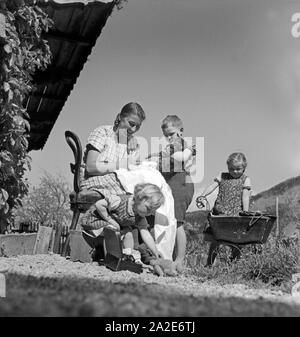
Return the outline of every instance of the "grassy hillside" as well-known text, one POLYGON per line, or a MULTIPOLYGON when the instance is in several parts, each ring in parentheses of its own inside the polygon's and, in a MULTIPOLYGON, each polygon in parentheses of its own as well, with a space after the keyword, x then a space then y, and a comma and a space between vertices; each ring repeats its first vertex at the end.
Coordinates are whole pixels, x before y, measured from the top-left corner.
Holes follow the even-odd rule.
POLYGON ((265 211, 269 213, 276 214, 276 198, 278 198, 279 221, 279 225, 281 230, 284 234, 289 235, 293 234, 299 226, 300 222, 300 175, 286 180, 265 191, 262 192, 252 197, 251 206, 252 210, 260 210, 265 211))
POLYGON ((252 201, 255 203, 260 202, 263 200, 268 203, 272 203, 272 202, 276 197, 280 197, 280 199, 288 201, 292 200, 290 199, 298 198, 298 202, 300 199, 300 176, 298 176, 286 180, 263 192, 259 193, 252 197, 252 201))

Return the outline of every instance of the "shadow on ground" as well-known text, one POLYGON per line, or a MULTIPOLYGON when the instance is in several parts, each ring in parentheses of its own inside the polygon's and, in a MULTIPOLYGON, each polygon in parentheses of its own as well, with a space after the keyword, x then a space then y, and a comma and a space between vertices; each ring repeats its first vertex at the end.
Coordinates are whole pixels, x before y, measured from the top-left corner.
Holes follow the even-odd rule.
POLYGON ((226 316, 300 316, 300 305, 291 305, 261 298, 255 299, 250 299, 238 297, 212 296, 205 295, 197 296, 183 294, 172 286, 139 282, 134 281, 123 283, 115 283, 87 278, 75 279, 71 277, 57 278, 34 277, 16 274, 6 274, 7 288, 6 298, 0 299, 0 317, 15 316, 26 316, 30 317, 43 316, 74 316, 135 317, 163 316, 176 317, 226 316))

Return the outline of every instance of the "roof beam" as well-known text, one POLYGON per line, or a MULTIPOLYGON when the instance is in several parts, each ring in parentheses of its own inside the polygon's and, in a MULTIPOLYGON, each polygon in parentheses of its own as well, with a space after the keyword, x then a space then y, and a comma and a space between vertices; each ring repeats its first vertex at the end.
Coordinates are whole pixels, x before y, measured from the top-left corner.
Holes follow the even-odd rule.
POLYGON ((66 98, 62 96, 62 97, 51 95, 50 95, 39 93, 33 92, 35 93, 31 93, 30 96, 43 99, 46 99, 58 101, 64 101, 65 99, 66 98))
POLYGON ((48 67, 46 71, 44 71, 37 73, 34 77, 34 82, 37 84, 44 84, 60 82, 72 83, 76 78, 78 75, 79 71, 76 70, 72 71, 67 70, 64 68, 59 67, 59 68, 52 67, 48 67))
POLYGON ((49 39, 54 39, 58 41, 66 41, 72 43, 79 44, 85 46, 91 46, 92 44, 91 42, 84 38, 80 36, 75 36, 77 35, 64 33, 57 31, 52 31, 43 34, 43 38, 49 39))

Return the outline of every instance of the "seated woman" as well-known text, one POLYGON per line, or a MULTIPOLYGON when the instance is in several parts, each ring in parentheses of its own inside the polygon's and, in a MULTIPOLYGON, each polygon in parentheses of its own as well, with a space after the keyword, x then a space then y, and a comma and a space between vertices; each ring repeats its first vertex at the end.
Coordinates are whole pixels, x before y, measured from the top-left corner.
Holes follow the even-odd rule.
POLYGON ((100 192, 105 189, 109 190, 112 194, 120 195, 125 193, 118 182, 114 171, 121 167, 128 167, 128 163, 138 160, 139 156, 139 147, 133 135, 139 130, 142 123, 145 119, 145 113, 141 106, 137 103, 132 102, 125 105, 117 116, 113 125, 106 125, 98 127, 92 132, 88 138, 84 159, 85 167, 84 178, 81 186, 82 188, 95 190, 100 192))

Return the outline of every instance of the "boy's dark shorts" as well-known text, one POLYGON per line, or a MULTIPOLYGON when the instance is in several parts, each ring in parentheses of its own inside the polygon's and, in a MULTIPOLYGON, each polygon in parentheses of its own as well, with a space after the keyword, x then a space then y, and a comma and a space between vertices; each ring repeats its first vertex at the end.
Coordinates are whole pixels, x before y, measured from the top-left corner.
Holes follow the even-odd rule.
POLYGON ((182 226, 185 221, 186 215, 187 210, 192 201, 194 193, 194 185, 191 181, 189 175, 185 172, 178 172, 169 177, 166 178, 166 181, 171 188, 174 200, 174 205, 175 217, 177 220, 177 227, 182 226))

